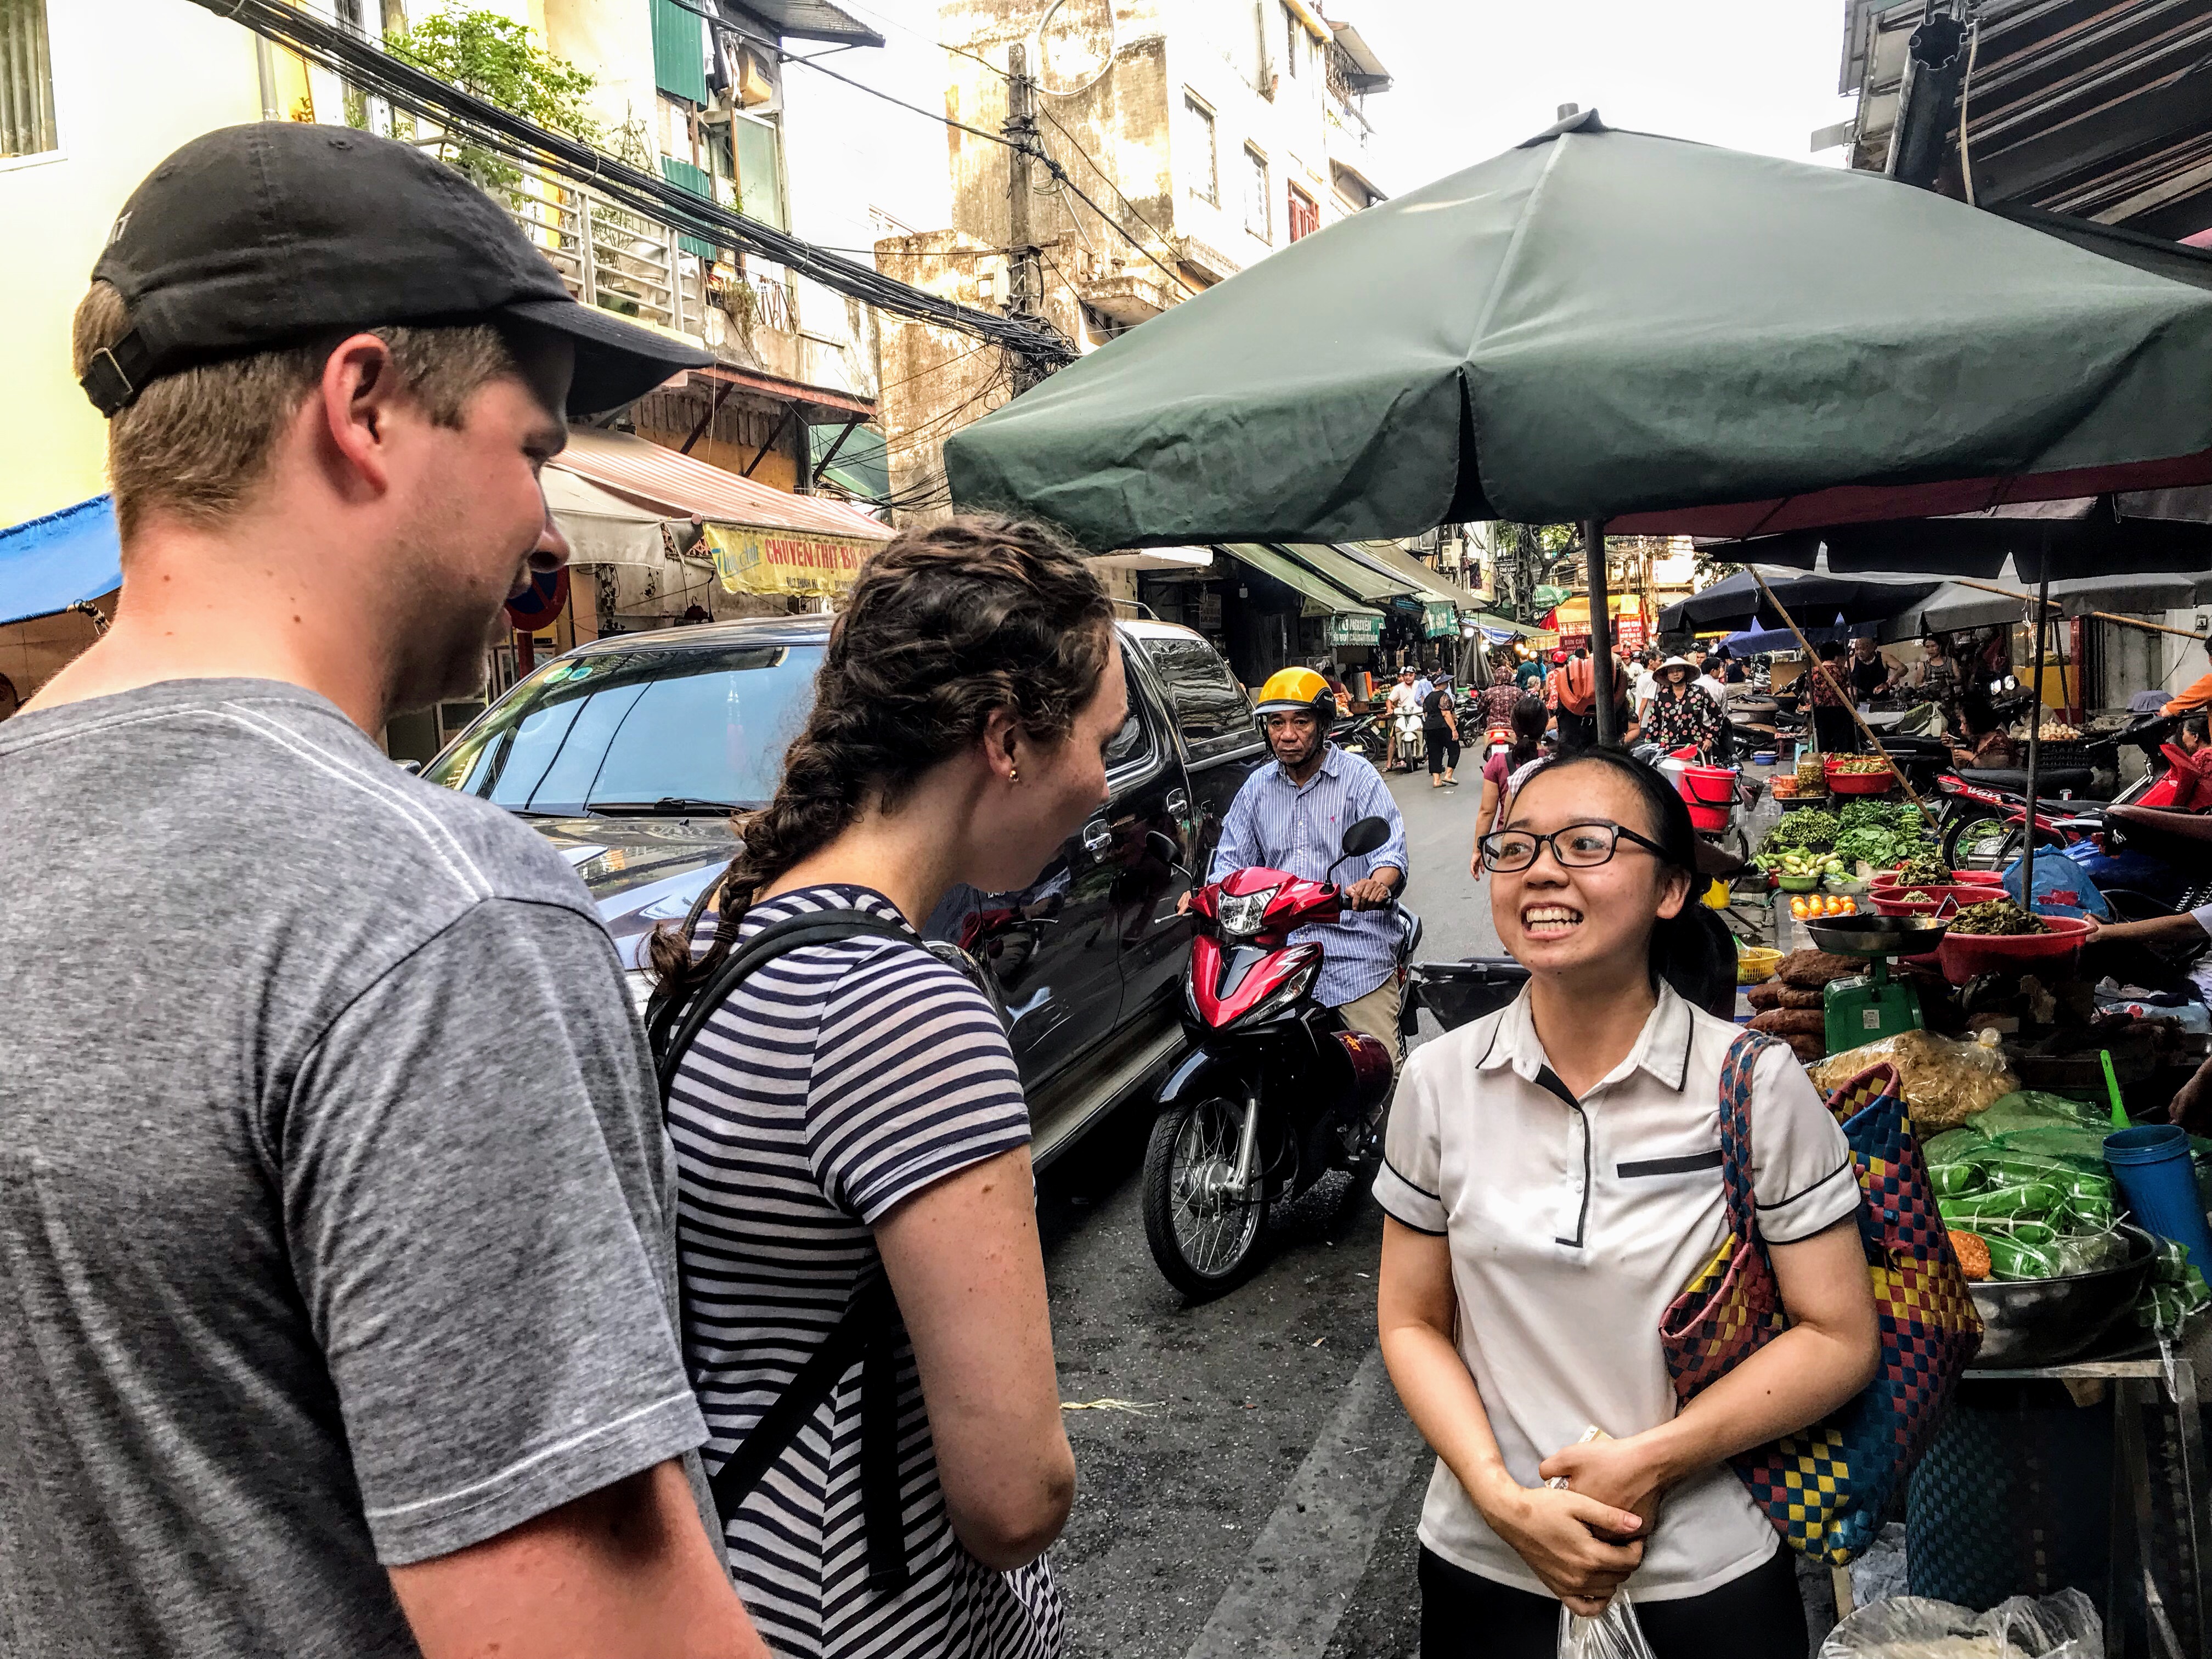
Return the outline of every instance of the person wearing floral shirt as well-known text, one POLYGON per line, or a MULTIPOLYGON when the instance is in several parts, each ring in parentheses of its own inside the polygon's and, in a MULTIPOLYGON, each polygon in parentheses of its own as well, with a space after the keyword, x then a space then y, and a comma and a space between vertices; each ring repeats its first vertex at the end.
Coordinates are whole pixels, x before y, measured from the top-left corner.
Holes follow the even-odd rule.
POLYGON ((1657 689, 1643 712, 1641 739, 1669 751, 1688 746, 1709 751, 1719 746, 1722 715, 1711 697, 1695 686, 1696 670, 1686 659, 1668 658, 1656 671, 1657 689))

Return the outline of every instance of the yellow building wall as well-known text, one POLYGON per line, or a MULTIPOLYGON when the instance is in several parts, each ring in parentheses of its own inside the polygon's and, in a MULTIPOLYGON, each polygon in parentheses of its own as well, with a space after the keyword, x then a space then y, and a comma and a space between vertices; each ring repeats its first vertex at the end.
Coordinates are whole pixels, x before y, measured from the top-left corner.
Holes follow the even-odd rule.
POLYGON ((200 131, 258 118, 262 111, 252 36, 243 27, 179 0, 46 0, 60 152, 52 157, 0 163, 0 222, 8 228, 9 256, 0 266, 0 528, 60 508, 104 491, 104 424, 69 373, 69 322, 113 220, 128 194, 163 156, 200 131))

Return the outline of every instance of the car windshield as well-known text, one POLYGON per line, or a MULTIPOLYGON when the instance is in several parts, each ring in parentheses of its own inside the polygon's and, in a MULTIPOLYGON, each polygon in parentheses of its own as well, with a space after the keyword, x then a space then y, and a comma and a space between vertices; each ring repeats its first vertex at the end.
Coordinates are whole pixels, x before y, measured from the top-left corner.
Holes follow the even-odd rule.
POLYGON ((574 654, 551 662, 520 683, 424 770, 429 781, 528 813, 700 811, 762 805, 774 793, 784 754, 811 708, 812 682, 823 653, 819 647, 641 647, 574 654))

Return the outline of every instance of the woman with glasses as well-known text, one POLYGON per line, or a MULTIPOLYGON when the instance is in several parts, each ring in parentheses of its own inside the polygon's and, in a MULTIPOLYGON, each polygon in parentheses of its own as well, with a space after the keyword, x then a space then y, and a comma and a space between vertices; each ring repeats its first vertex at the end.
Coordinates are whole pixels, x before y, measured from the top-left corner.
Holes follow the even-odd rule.
POLYGON ((1376 1192, 1387 1213, 1377 1304, 1382 1350, 1401 1401, 1439 1457, 1420 1518, 1423 1659, 1551 1659, 1562 1604, 1590 1616, 1626 1585, 1656 1659, 1771 1659, 1808 1645, 1791 1557, 1725 1459, 1817 1421, 1863 1389, 1878 1364, 1877 1322, 1856 1221, 1860 1194, 1843 1134, 1786 1048, 1765 1046, 1752 1065, 1750 1158, 1759 1231, 1774 1267, 1790 1328, 1678 1412, 1658 1334, 1663 1311, 1727 1241, 1717 1116, 1722 1066, 1738 1029, 1691 1006, 1670 981, 1701 952, 1692 904, 1695 838, 1683 803, 1656 770, 1613 751, 1590 750, 1538 768, 1481 845, 1497 933, 1531 977, 1514 1004, 1418 1049, 1402 1072, 1376 1192))

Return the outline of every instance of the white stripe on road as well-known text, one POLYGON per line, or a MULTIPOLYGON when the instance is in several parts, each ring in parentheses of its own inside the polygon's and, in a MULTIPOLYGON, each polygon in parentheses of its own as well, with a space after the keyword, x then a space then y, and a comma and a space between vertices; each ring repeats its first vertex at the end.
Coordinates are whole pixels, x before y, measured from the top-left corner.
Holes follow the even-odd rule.
POLYGON ((1365 1569, 1387 1513, 1429 1453, 1395 1395, 1378 1346, 1362 1363, 1328 1424, 1316 1440, 1186 1659, 1231 1659, 1231 1656, 1267 1656, 1267 1659, 1319 1659, 1365 1569))

